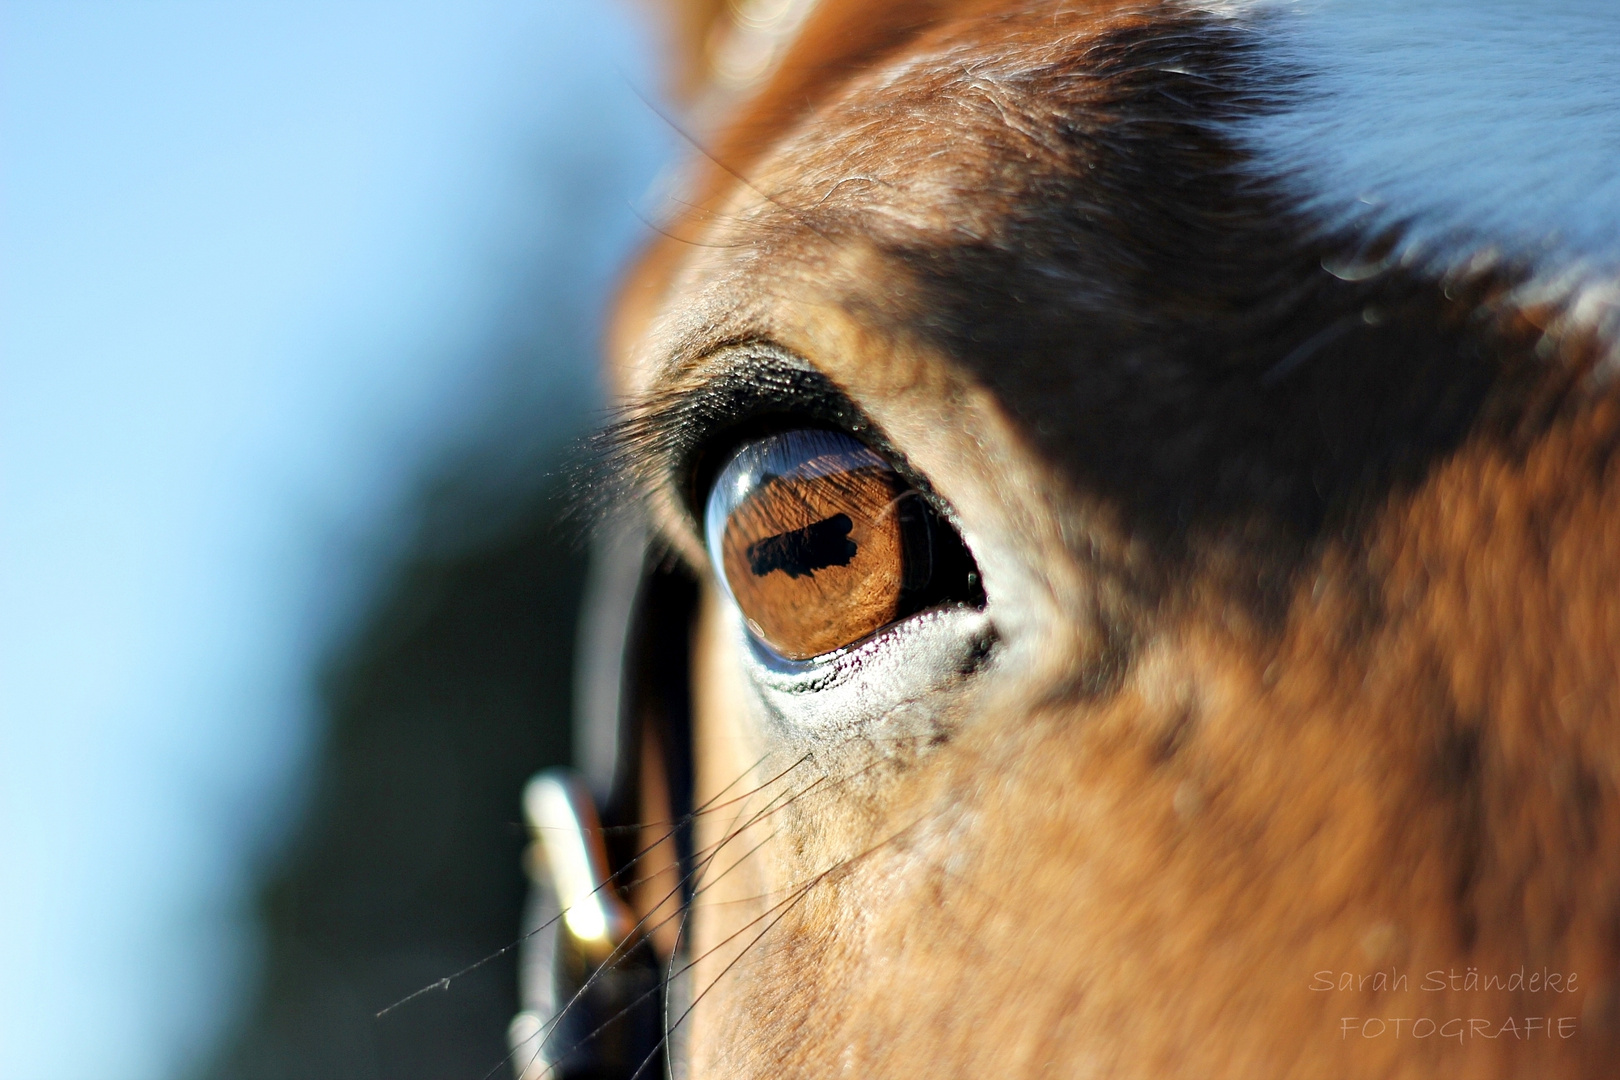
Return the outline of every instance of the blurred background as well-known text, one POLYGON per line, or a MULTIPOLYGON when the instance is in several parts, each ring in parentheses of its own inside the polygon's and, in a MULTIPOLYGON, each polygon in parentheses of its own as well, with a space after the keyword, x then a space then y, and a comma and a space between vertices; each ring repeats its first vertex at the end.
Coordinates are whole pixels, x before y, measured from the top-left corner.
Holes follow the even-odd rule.
POLYGON ((648 100, 663 86, 644 12, 610 0, 105 0, 0 0, 0 973, 0 1077, 10 1080, 503 1076, 504 1028, 515 1007, 514 965, 507 956, 378 1020, 376 1010, 510 943, 522 898, 518 791, 531 771, 565 759, 581 527, 559 521, 568 496, 557 463, 603 411, 594 355, 611 281, 646 231, 633 209, 678 146, 648 100))

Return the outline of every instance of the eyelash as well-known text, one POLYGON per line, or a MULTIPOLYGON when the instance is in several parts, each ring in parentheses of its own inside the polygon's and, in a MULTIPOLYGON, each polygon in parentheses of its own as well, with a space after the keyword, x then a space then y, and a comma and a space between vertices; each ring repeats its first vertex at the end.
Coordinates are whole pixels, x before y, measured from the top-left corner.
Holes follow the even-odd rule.
POLYGON ((767 342, 731 346, 705 364, 702 384, 664 386, 626 409, 599 435, 596 455, 601 475, 587 475, 578 487, 604 505, 625 495, 645 502, 661 490, 671 490, 696 535, 700 535, 703 506, 709 483, 734 450, 751 439, 797 427, 823 426, 844 432, 880 453, 925 499, 935 499, 928 483, 906 464, 871 421, 824 376, 767 342))

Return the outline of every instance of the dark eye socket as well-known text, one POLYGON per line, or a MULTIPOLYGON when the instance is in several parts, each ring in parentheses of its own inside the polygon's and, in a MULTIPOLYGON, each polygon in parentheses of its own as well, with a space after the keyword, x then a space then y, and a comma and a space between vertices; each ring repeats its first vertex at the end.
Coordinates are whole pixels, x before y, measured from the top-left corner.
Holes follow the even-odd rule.
POLYGON ((753 440, 738 449, 715 477, 706 502, 705 531, 711 560, 756 637, 785 658, 802 661, 851 644, 908 615, 946 603, 982 604, 977 569, 956 533, 881 455, 845 433, 820 429, 795 429, 753 440))

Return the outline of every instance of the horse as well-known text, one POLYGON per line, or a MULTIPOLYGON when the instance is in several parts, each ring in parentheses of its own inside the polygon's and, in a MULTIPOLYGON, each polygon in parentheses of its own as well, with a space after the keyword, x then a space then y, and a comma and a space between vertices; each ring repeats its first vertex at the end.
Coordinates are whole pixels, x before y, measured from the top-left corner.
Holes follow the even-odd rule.
POLYGON ((665 9, 694 154, 618 300, 607 358, 621 417, 606 436, 606 501, 627 507, 600 546, 582 682, 582 777, 541 776, 526 803, 540 837, 529 1003, 512 1036, 518 1074, 693 1077, 1602 1077, 1620 1059, 1620 391, 1620 10, 1593 0, 1547 6, 1330 0, 763 0, 674 4, 665 9))

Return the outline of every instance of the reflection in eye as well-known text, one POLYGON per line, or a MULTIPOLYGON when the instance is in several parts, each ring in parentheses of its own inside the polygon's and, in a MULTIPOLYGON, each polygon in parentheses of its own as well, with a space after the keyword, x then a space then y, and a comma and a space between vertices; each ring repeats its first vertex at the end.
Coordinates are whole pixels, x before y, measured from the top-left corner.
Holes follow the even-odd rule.
POLYGON ((880 456, 853 438, 834 431, 806 429, 769 436, 744 445, 717 475, 708 498, 705 523, 711 559, 755 636, 784 657, 800 661, 855 642, 900 618, 946 599, 971 600, 978 579, 953 532, 935 517, 925 500, 880 456))

